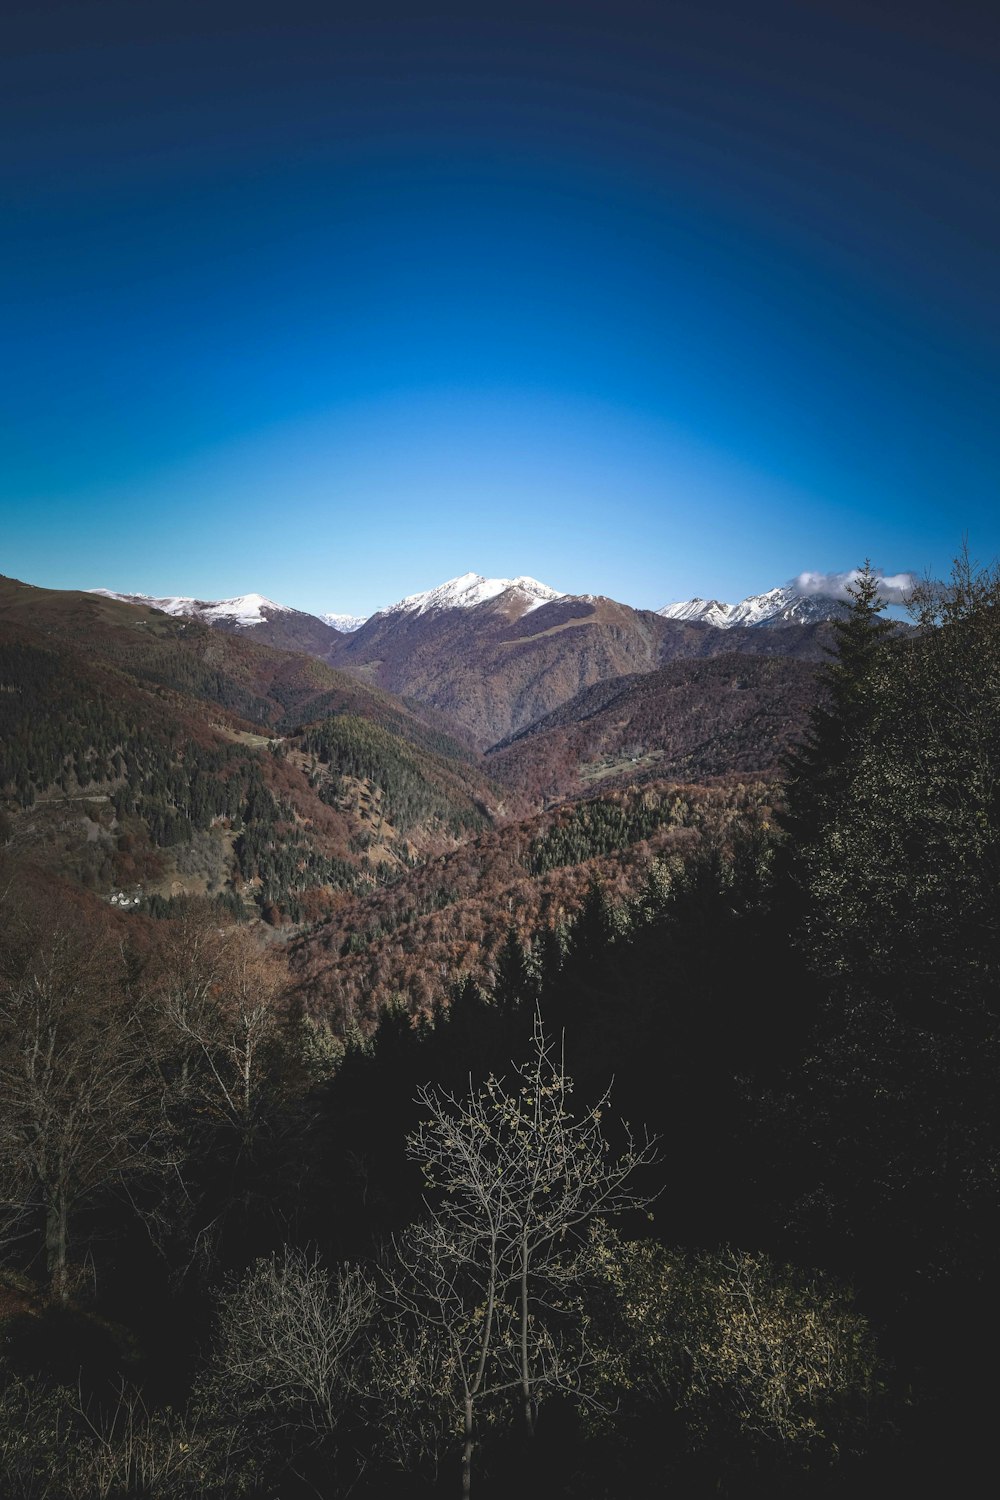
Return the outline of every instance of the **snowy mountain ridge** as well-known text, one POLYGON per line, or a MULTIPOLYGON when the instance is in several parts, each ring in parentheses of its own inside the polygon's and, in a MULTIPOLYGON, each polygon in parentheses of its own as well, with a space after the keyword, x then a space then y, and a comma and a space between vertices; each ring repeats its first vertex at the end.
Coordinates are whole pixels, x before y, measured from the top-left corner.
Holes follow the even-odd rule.
POLYGON ((340 613, 324 613, 318 617, 333 629, 343 634, 350 633, 358 629, 370 618, 340 613))
POLYGON ((696 596, 690 599, 666 605, 655 612, 662 617, 684 622, 693 621, 715 625, 720 628, 726 628, 731 622, 731 616, 736 606, 716 600, 706 600, 696 596))
POLYGON ((523 576, 512 579, 489 578, 470 572, 449 580, 435 588, 414 594, 378 612, 379 616, 404 613, 422 615, 432 611, 459 608, 472 608, 510 591, 515 591, 527 600, 525 614, 564 595, 531 577, 523 576))
MULTIPOLYGON (((663 606, 657 613, 667 619, 705 623, 724 629, 740 626, 776 626, 789 623, 809 624, 842 617, 851 604, 853 587, 860 575, 858 568, 839 573, 803 572, 783 585, 746 598, 736 604, 696 597, 663 606)), ((905 572, 889 575, 876 571, 880 596, 891 606, 905 605, 917 581, 914 574, 905 572)))
POLYGON ((316 616, 270 599, 256 592, 219 601, 202 600, 187 596, 156 597, 141 593, 119 592, 104 588, 93 588, 85 592, 129 603, 144 605, 175 617, 194 617, 210 623, 225 623, 241 628, 250 628, 268 623, 276 616, 302 616, 309 619, 316 618, 339 633, 350 633, 361 627, 368 618, 340 613, 326 613, 316 616))
POLYGON ((808 624, 842 616, 848 608, 844 601, 831 595, 803 594, 791 583, 746 598, 737 604, 695 598, 666 605, 656 612, 666 619, 709 624, 722 630, 737 627, 774 626, 787 623, 808 624))
POLYGON ((273 615, 287 615, 303 613, 271 600, 255 592, 219 601, 207 601, 184 596, 155 597, 140 593, 123 593, 104 588, 95 588, 85 591, 124 602, 144 605, 175 617, 188 616, 211 622, 226 621, 245 628, 265 623, 273 615))
POLYGON ((563 596, 556 590, 530 577, 522 576, 512 579, 489 578, 470 572, 449 580, 434 588, 411 595, 366 617, 336 612, 329 612, 314 616, 254 593, 219 601, 202 600, 187 596, 158 597, 136 592, 120 592, 104 588, 95 588, 86 591, 128 603, 144 605, 174 616, 190 616, 212 623, 223 623, 249 629, 264 624, 277 615, 301 615, 316 619, 342 634, 354 632, 372 618, 404 614, 423 615, 434 611, 472 608, 513 590, 524 605, 523 614, 563 596))
MULTIPOLYGON (((370 621, 423 616, 451 610, 470 610, 508 594, 522 616, 551 602, 571 597, 529 576, 491 578, 469 571, 430 589, 415 593, 366 617, 337 612, 314 615, 254 593, 216 601, 183 596, 162 597, 97 588, 87 592, 152 608, 176 617, 191 617, 232 629, 244 630, 284 621, 301 631, 306 621, 343 634, 354 634, 370 621)), ((748 597, 737 603, 696 597, 663 605, 656 613, 667 620, 705 624, 721 629, 737 627, 773 627, 789 624, 811 624, 843 616, 850 600, 849 587, 857 575, 854 571, 840 574, 804 573, 782 585, 748 597)), ((909 573, 879 576, 881 591, 890 604, 903 603, 915 580, 909 573)), ((579 595, 580 600, 593 601, 599 596, 579 595)))

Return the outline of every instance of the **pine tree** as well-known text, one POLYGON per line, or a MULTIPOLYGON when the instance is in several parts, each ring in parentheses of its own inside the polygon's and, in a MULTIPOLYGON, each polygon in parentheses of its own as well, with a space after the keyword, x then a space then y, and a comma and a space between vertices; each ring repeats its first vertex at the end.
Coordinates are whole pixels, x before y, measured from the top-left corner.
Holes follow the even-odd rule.
POLYGON ((879 717, 879 686, 883 676, 887 641, 894 627, 881 616, 886 602, 880 597, 878 579, 867 559, 855 582, 847 587, 853 601, 849 615, 834 622, 835 645, 830 651, 832 660, 820 674, 820 684, 825 700, 813 709, 805 738, 786 756, 786 804, 780 822, 795 841, 811 841, 835 812, 879 717))
POLYGON ((994 898, 1000 864, 1000 629, 997 625, 1000 581, 995 571, 979 572, 960 558, 950 584, 924 586, 917 596, 919 630, 901 641, 886 640, 893 627, 878 617, 882 606, 870 567, 860 575, 850 616, 838 626, 839 655, 825 674, 828 701, 815 712, 805 744, 790 756, 785 827, 791 836, 786 862, 800 904, 792 916, 815 968, 925 997, 979 988, 981 975, 996 963, 997 933, 994 898))
POLYGON ((581 909, 570 929, 566 963, 584 978, 590 969, 604 960, 615 939, 615 916, 607 894, 599 879, 593 877, 590 883, 581 909))
POLYGON ((536 987, 527 952, 518 935, 516 928, 512 925, 508 930, 505 940, 497 955, 495 963, 494 999, 501 1014, 508 1015, 516 1011, 525 1003, 535 998, 536 987))

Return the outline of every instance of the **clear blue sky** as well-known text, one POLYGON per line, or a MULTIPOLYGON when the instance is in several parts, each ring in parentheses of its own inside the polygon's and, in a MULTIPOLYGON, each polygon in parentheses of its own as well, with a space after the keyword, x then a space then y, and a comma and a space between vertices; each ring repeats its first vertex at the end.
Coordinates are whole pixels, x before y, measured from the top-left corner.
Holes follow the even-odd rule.
POLYGON ((0 337, 0 571, 53 587, 96 586, 218 597, 254 589, 303 608, 363 612, 458 573, 531 574, 567 591, 603 592, 645 607, 694 593, 735 599, 806 569, 845 570, 868 555, 886 571, 944 569, 964 536, 983 561, 1000 552, 997 428, 1000 359, 998 26, 995 7, 759 0, 491 3, 245 4, 7 0, 0 51, 0 337))

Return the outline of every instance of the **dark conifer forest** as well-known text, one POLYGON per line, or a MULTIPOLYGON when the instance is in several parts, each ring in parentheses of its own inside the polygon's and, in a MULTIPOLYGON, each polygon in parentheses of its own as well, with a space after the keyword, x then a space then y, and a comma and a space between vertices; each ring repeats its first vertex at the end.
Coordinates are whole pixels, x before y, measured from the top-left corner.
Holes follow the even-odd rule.
MULTIPOLYGON (((683 712, 713 745, 659 771, 655 761, 551 796, 555 763, 500 750, 502 777, 435 713, 313 660, 127 604, 4 585, 0 598, 0 1495, 15 1500, 304 1500, 308 1497, 808 1497, 967 1492, 994 1428, 1000 1096, 1000 574, 959 560, 949 582, 918 587, 909 629, 888 624, 874 573, 863 571, 819 670, 775 654, 742 675, 723 655, 682 683, 683 712)), ((634 674, 621 689, 655 727, 652 691, 634 674)))

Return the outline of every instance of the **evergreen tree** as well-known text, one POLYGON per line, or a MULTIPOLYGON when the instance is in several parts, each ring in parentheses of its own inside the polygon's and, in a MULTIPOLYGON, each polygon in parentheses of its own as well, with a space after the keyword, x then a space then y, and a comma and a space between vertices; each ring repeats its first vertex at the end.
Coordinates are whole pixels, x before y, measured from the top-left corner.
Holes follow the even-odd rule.
POLYGON ((567 965, 579 978, 584 978, 591 966, 603 962, 616 936, 615 914, 602 883, 596 877, 591 880, 581 909, 570 929, 566 960, 567 965))
POLYGON ((980 994, 987 972, 996 975, 998 928, 995 916, 1000 864, 1000 576, 959 560, 949 585, 924 585, 917 600, 919 629, 910 638, 889 642, 871 569, 860 576, 850 617, 838 627, 840 654, 826 675, 829 701, 815 714, 807 741, 791 758, 785 826, 792 835, 791 866, 803 903, 798 928, 816 968, 891 989, 897 1004, 903 991, 921 1008, 980 994))
POLYGON ((887 640, 894 627, 881 616, 886 602, 880 597, 878 579, 867 559, 855 582, 847 587, 853 601, 849 615, 834 622, 835 645, 830 652, 832 660, 819 675, 823 699, 812 711, 805 739, 786 756, 786 805, 781 822, 797 842, 811 842, 836 809, 878 718, 887 640))
POLYGON ((558 988, 566 954, 566 935, 564 925, 558 920, 552 925, 546 923, 535 933, 533 945, 538 977, 538 983, 543 1013, 549 1015, 548 1001, 558 988))
POLYGON ((903 1286, 955 1277, 969 1284, 989 1270, 997 1233, 996 1182, 1000 1167, 996 1083, 1000 1054, 997 996, 1000 959, 1000 572, 974 570, 963 557, 947 585, 926 585, 917 596, 919 632, 883 651, 858 652, 835 680, 849 716, 844 734, 813 744, 806 777, 792 791, 793 858, 805 903, 797 933, 800 949, 820 982, 826 1009, 796 1085, 800 1118, 781 1124, 785 1139, 812 1142, 812 1155, 802 1168, 800 1212, 826 1244, 843 1234, 845 1254, 865 1256, 903 1286))
POLYGON ((512 925, 508 930, 505 940, 497 955, 495 963, 494 1000, 502 1015, 509 1015, 535 998, 536 987, 527 952, 518 935, 516 928, 512 925))

